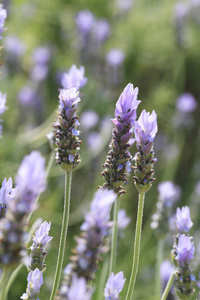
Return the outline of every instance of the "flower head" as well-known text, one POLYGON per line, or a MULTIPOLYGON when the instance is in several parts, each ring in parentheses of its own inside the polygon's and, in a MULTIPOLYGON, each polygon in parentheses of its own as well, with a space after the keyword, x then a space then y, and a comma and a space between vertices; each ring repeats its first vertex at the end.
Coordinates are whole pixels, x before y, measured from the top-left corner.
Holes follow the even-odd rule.
POLYGON ((6 102, 6 94, 4 94, 0 92, 0 115, 2 115, 7 109, 6 104, 5 106, 6 102))
POLYGON ((124 54, 122 50, 118 49, 112 49, 107 53, 106 57, 106 60, 108 64, 109 65, 113 67, 117 67, 123 63, 124 59, 124 54))
POLYGON ((4 8, 3 10, 3 6, 4 5, 0 4, 0 40, 2 37, 1 35, 4 30, 4 26, 5 20, 7 16, 7 12, 4 8))
POLYGON ((6 178, 5 178, 2 183, 2 186, 0 190, 0 218, 4 216, 6 209, 7 204, 10 202, 14 195, 16 190, 12 188, 12 180, 11 176, 8 180, 8 182, 6 178))
POLYGON ((76 18, 76 24, 79 31, 84 35, 88 34, 91 30, 94 25, 95 21, 94 17, 91 11, 87 10, 84 10, 79 12, 76 18))
POLYGON ((176 220, 175 222, 178 229, 180 233, 187 233, 193 225, 193 221, 192 223, 190 216, 190 211, 189 207, 185 206, 180 209, 178 206, 176 214, 176 220))
POLYGON ((119 98, 116 104, 115 117, 116 119, 111 120, 113 121, 113 122, 117 127, 119 131, 123 130, 123 126, 120 122, 120 118, 123 122, 131 123, 134 124, 136 117, 136 111, 138 106, 141 101, 137 100, 138 91, 138 87, 134 89, 132 84, 129 83, 125 88, 119 98))
POLYGON ((143 110, 138 120, 135 125, 135 136, 137 144, 138 145, 142 147, 142 151, 145 153, 149 151, 149 148, 152 144, 154 140, 156 134, 158 130, 157 123, 157 116, 154 110, 152 112, 152 114, 151 114, 145 110, 143 110))
POLYGON ((193 112, 196 108, 197 106, 197 102, 193 95, 189 93, 184 93, 178 98, 176 103, 176 107, 180 112, 185 113, 189 113, 193 112))
POLYGON ((67 299, 70 300, 90 300, 92 295, 92 291, 90 290, 89 292, 87 289, 87 284, 85 278, 81 277, 79 278, 76 276, 75 275, 72 279, 72 283, 68 290, 67 295, 67 299))
POLYGON ((76 89, 78 88, 72 88, 67 90, 65 89, 60 90, 59 99, 60 107, 59 105, 59 110, 65 110, 66 117, 70 117, 70 116, 74 115, 75 112, 77 108, 77 103, 80 102, 79 93, 80 92, 76 89))
POLYGON ((127 217, 126 211, 124 209, 120 209, 118 212, 118 229, 121 231, 125 229, 127 227, 131 220, 131 218, 127 217))
POLYGON ((104 292, 105 300, 119 300, 119 294, 122 290, 126 279, 124 279, 124 277, 123 272, 120 272, 115 275, 114 274, 114 273, 111 274, 106 284, 106 286, 104 292))
POLYGON ((68 73, 64 73, 61 80, 62 86, 65 88, 63 89, 79 88, 83 87, 87 82, 87 78, 83 76, 85 75, 84 74, 85 70, 83 66, 82 66, 78 69, 75 65, 71 65, 73 66, 69 69, 68 73))
POLYGON ((36 297, 38 296, 40 289, 43 283, 43 275, 42 271, 40 271, 37 267, 34 271, 30 271, 27 278, 28 283, 26 293, 25 293, 19 298, 24 300, 33 299, 37 299, 36 297))
POLYGON ((102 19, 97 21, 96 21, 93 28, 93 36, 94 42, 99 43, 103 43, 108 37, 110 33, 110 25, 106 20, 102 19))
POLYGON ((45 221, 40 226, 38 230, 36 230, 35 235, 33 237, 33 242, 35 246, 38 245, 36 246, 44 247, 51 241, 53 237, 49 236, 49 232, 51 227, 51 222, 47 223, 49 222, 45 221))
POLYGON ((182 267, 187 264, 193 259, 195 250, 194 243, 192 242, 191 241, 190 237, 186 236, 185 234, 181 234, 179 237, 178 242, 177 249, 176 247, 177 253, 177 254, 175 258, 177 261, 180 267, 182 267))
POLYGON ((180 187, 179 187, 172 182, 170 181, 164 181, 158 185, 159 199, 162 202, 168 207, 172 207, 173 204, 180 199, 181 193, 180 187))

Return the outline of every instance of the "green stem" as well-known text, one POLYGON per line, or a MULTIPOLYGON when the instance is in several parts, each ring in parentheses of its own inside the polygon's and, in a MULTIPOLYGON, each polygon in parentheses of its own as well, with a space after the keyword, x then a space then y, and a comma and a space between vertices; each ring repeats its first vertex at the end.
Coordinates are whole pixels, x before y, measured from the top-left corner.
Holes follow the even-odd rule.
POLYGON ((9 268, 5 267, 2 272, 1 278, 0 281, 0 298, 1 300, 5 300, 7 299, 6 288, 9 277, 11 270, 9 268))
POLYGON ((155 285, 155 300, 160 299, 161 293, 161 283, 160 270, 160 266, 162 262, 163 253, 164 243, 164 239, 162 238, 158 240, 157 249, 157 253, 156 268, 155 285))
POLYGON ((70 202, 71 188, 72 175, 72 171, 66 171, 65 174, 65 188, 64 205, 63 216, 61 233, 60 240, 58 255, 57 263, 53 286, 50 298, 50 300, 54 300, 56 296, 59 286, 61 278, 62 272, 63 263, 65 251, 67 237, 67 233, 69 220, 70 202))
POLYGON ((22 264, 20 264, 12 273, 8 281, 8 283, 5 290, 5 295, 7 296, 10 289, 13 283, 21 270, 24 265, 22 264))
POLYGON ((165 300, 167 297, 169 292, 175 276, 175 268, 172 272, 171 276, 170 277, 163 293, 161 300, 165 300))
POLYGON ((139 262, 140 249, 141 237, 142 226, 143 212, 144 205, 145 193, 141 192, 139 194, 139 199, 138 208, 136 225, 135 238, 134 248, 133 261, 131 275, 130 279, 127 293, 126 298, 126 300, 131 300, 132 298, 138 270, 139 262))
POLYGON ((120 204, 119 199, 120 198, 117 198, 114 204, 114 210, 113 221, 114 223, 112 229, 112 234, 111 247, 110 264, 109 271, 109 275, 111 275, 111 273, 115 271, 116 257, 117 248, 117 244, 118 224, 118 212, 120 204))

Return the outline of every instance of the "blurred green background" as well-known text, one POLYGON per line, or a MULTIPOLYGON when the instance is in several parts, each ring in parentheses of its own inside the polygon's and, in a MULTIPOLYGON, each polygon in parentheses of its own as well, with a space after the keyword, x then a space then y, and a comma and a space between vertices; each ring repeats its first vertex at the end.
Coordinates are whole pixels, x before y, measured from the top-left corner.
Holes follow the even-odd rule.
MULTIPOLYGON (((159 131, 155 143, 155 150, 158 161, 155 166, 156 181, 146 196, 139 272, 136 284, 134 299, 154 299, 154 283, 157 239, 150 225, 152 215, 155 211, 158 197, 157 185, 166 180, 172 181, 181 187, 182 196, 178 206, 187 205, 191 207, 191 216, 194 223, 194 233, 198 236, 200 218, 199 191, 195 189, 200 177, 200 120, 199 116, 200 84, 200 3, 193 1, 178 2, 174 0, 135 0, 127 9, 121 9, 117 0, 37 1, 12 1, 6 0, 2 2, 8 13, 6 24, 7 30, 3 33, 1 59, 0 91, 7 94, 7 104, 9 108, 2 117, 3 123, 3 137, 0 142, 0 180, 10 177, 14 178, 20 163, 24 156, 37 148, 45 156, 47 165, 51 155, 51 150, 46 134, 52 130, 52 124, 56 116, 61 74, 69 69, 73 64, 85 66, 85 75, 88 79, 88 83, 81 91, 81 101, 79 107, 79 116, 88 111, 95 111, 99 119, 93 127, 81 127, 83 144, 80 151, 82 163, 73 173, 71 214, 68 245, 66 251, 65 264, 67 264, 71 251, 75 244, 74 235, 78 235, 80 226, 98 185, 103 185, 102 170, 111 136, 112 124, 109 119, 113 117, 116 101, 126 85, 130 82, 139 87, 139 97, 142 101, 138 109, 138 116, 143 109, 151 112, 154 108, 158 116, 159 131), (81 45, 81 38, 75 22, 78 13, 85 9, 90 10, 96 20, 104 19, 111 25, 108 37, 100 43, 87 44, 84 49, 81 45), (47 65, 47 74, 40 80, 32 75, 34 65, 33 51, 40 46, 49 48, 50 56, 47 65), (191 93, 197 101, 197 107, 192 113, 184 113, 177 110, 176 103, 179 96, 185 93, 191 93), (116 68, 112 68, 106 61, 106 54, 113 48, 120 48, 124 54, 124 62, 116 68), (28 85, 38 96, 29 102, 20 100, 19 93, 22 88, 28 85), (17 41, 9 49, 8 36, 16 36, 24 45, 17 55, 17 41)), ((47 267, 44 278, 45 283, 41 290, 40 300, 49 299, 56 263, 62 215, 64 184, 64 171, 54 163, 49 175, 48 185, 40 200, 40 208, 34 213, 30 225, 39 217, 52 222, 51 234, 54 238, 49 248, 46 261, 47 267)), ((131 268, 138 195, 130 175, 125 194, 121 198, 121 207, 126 209, 131 222, 125 231, 124 237, 119 240, 117 263, 117 271, 123 270, 126 279, 126 284, 120 299, 125 298, 131 268)), ((10 300, 18 299, 25 292, 27 272, 25 266, 14 284, 8 298, 10 300)), ((101 270, 105 271, 109 256, 105 253, 105 261, 100 264, 94 284, 96 290, 93 299, 103 299, 97 285, 101 270)), ((162 257, 170 259, 170 253, 173 242, 172 233, 166 239, 166 246, 162 257)), ((198 280, 199 262, 195 265, 195 273, 198 280)), ((134 144, 130 153, 134 156, 136 149, 134 144)), ((199 243, 198 238, 195 243, 197 253, 199 243)), ((192 299, 197 299, 198 289, 192 299)))

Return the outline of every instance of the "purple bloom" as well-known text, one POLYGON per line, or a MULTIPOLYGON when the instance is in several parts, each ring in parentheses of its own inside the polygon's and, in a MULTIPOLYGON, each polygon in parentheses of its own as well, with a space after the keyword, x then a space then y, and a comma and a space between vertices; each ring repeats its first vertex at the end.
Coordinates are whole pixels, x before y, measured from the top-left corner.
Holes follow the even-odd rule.
POLYGON ((4 5, 0 4, 0 39, 2 38, 1 34, 2 34, 4 30, 4 26, 5 20, 7 16, 7 12, 4 8, 3 10, 3 6, 4 5))
POLYGON ((6 96, 5 92, 4 95, 1 91, 0 94, 0 115, 2 115, 7 109, 6 104, 5 106, 6 102, 6 96))
POLYGON ((117 67, 123 63, 124 59, 124 54, 122 50, 118 49, 112 49, 107 53, 106 57, 106 60, 108 64, 109 65, 113 67, 117 67))
POLYGON ((35 64, 43 65, 48 63, 49 59, 50 59, 51 55, 50 49, 46 47, 39 47, 34 50, 32 56, 33 54, 33 60, 35 64))
POLYGON ((90 300, 92 295, 92 291, 90 290, 89 292, 87 289, 87 284, 85 278, 81 277, 79 278, 76 276, 75 275, 72 279, 72 281, 71 285, 68 290, 67 295, 67 299, 70 300, 90 300))
POLYGON ((83 66, 80 66, 79 70, 75 65, 71 65, 73 66, 69 69, 68 73, 64 73, 61 80, 62 85, 64 88, 64 89, 79 88, 83 87, 87 82, 87 78, 83 76, 85 75, 84 74, 85 70, 83 66))
POLYGON ((49 237, 49 233, 51 226, 51 222, 47 223, 49 222, 45 221, 40 226, 38 230, 37 229, 34 236, 33 234, 33 246, 31 246, 31 248, 34 247, 39 246, 43 248, 54 238, 50 236, 49 237))
POLYGON ((16 177, 17 193, 19 199, 14 199, 17 200, 12 202, 9 207, 13 213, 19 212, 24 213, 30 213, 31 210, 35 208, 35 201, 41 192, 45 190, 46 184, 45 161, 45 160, 38 151, 32 151, 29 155, 25 156, 19 168, 16 177))
POLYGON ((138 106, 141 101, 137 100, 138 90, 138 88, 133 89, 133 85, 129 83, 125 88, 119 98, 116 104, 115 117, 117 119, 112 119, 113 122, 117 127, 119 131, 122 131, 124 126, 123 125, 120 121, 119 118, 124 122, 134 124, 136 117, 136 111, 138 106))
POLYGON ((106 286, 104 292, 105 300, 119 300, 119 294, 122 290, 126 279, 124 279, 124 277, 123 272, 120 272, 115 275, 114 274, 114 273, 111 274, 106 284, 106 286))
POLYGON ((190 211, 189 207, 185 206, 180 209, 178 206, 176 214, 176 220, 175 222, 178 229, 180 233, 187 233, 193 225, 193 221, 192 223, 190 216, 190 211))
POLYGON ((25 86, 21 89, 20 90, 18 94, 18 96, 19 102, 25 105, 30 105, 34 103, 36 99, 36 97, 37 97, 35 92, 34 89, 33 89, 27 85, 25 86))
POLYGON ((150 149, 154 140, 156 134, 158 130, 157 123, 157 116, 154 110, 152 112, 152 114, 151 114, 145 110, 143 110, 138 120, 135 125, 135 136, 138 146, 141 146, 144 153, 149 152, 150 149))
POLYGON ((4 45, 5 48, 9 54, 15 57, 19 57, 23 55, 25 51, 25 45, 18 37, 13 35, 10 35, 5 38, 4 45))
POLYGON ((93 14, 88 10, 84 10, 79 12, 76 18, 76 24, 79 31, 84 35, 88 34, 91 30, 94 25, 95 20, 93 14))
POLYGON ((85 111, 87 112, 83 112, 80 117, 81 126, 87 129, 89 129, 97 125, 98 121, 99 121, 99 117, 97 113, 94 111, 85 111))
POLYGON ((196 108, 197 106, 197 102, 193 95, 189 93, 185 93, 181 95, 178 99, 176 103, 176 107, 180 112, 185 113, 189 113, 193 112, 196 108))
POLYGON ((182 267, 190 262, 193 258, 195 250, 194 244, 189 237, 184 234, 181 234, 178 239, 178 244, 176 248, 177 254, 175 258, 178 262, 179 266, 182 267))
POLYGON ((40 81, 44 80, 47 76, 48 72, 49 69, 47 65, 43 64, 39 65, 40 64, 36 64, 33 68, 30 75, 33 80, 40 81))
POLYGON ((127 227, 131 220, 131 218, 127 217, 126 212, 124 209, 120 209, 118 212, 118 230, 120 230, 120 231, 125 229, 127 227))
POLYGON ((174 268, 174 267, 170 261, 169 260, 165 260, 161 263, 160 268, 160 275, 163 286, 165 286, 167 283, 171 275, 174 268))
POLYGON ((32 299, 37 299, 36 297, 38 296, 40 289, 43 283, 43 275, 42 271, 40 271, 37 267, 34 271, 30 271, 27 278, 28 283, 26 291, 20 298, 21 299, 25 300, 32 299))
POLYGON ((163 182, 158 185, 159 199, 161 201, 168 207, 172 207, 173 204, 180 199, 181 193, 180 187, 179 187, 172 182, 170 181, 167 181, 163 182))
POLYGON ((96 20, 95 25, 94 24, 92 35, 93 33, 93 38, 94 42, 101 43, 103 43, 108 37, 110 33, 110 26, 108 22, 106 20, 102 19, 97 21, 96 20))
POLYGON ((77 103, 80 102, 79 93, 80 92, 76 89, 78 88, 72 88, 67 90, 65 89, 60 90, 59 101, 60 99, 59 104, 60 102, 59 110, 65 109, 65 113, 67 117, 68 117, 74 114, 76 110, 77 106, 77 103))
POLYGON ((6 211, 6 207, 9 202, 13 200, 12 199, 15 194, 16 189, 13 189, 12 186, 12 180, 11 176, 8 180, 8 182, 6 178, 5 178, 2 183, 2 186, 0 190, 0 218, 4 216, 6 211))
POLYGON ((125 12, 131 9, 132 5, 134 4, 134 0, 117 0, 117 5, 119 8, 121 10, 125 12))

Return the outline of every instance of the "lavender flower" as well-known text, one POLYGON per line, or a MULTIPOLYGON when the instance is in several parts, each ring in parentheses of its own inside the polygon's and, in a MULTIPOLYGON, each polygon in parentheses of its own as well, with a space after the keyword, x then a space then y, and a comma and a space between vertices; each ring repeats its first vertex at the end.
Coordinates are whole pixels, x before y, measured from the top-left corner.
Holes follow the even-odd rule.
POLYGON ((95 20, 93 14, 88 10, 84 10, 79 12, 76 18, 76 24, 79 31, 84 35, 88 34, 91 30, 94 24, 95 20))
POLYGON ((107 53, 106 57, 106 61, 109 66, 113 67, 117 67, 119 66, 123 63, 124 59, 124 54, 122 50, 118 49, 112 49, 107 53))
POLYGON ((182 267, 187 264, 193 259, 195 250, 194 245, 193 241, 192 243, 190 237, 186 236, 185 234, 181 234, 178 240, 178 244, 176 248, 177 250, 177 254, 175 258, 176 261, 177 259, 178 265, 182 267))
POLYGON ((122 290, 126 279, 124 279, 124 277, 123 272, 120 272, 115 275, 114 274, 114 273, 111 274, 106 284, 106 286, 104 292, 105 300, 120 300, 119 295, 122 290))
POLYGON ((169 181, 165 181, 161 183, 158 186, 159 197, 159 201, 163 202, 166 207, 172 207, 174 203, 178 201, 180 199, 181 193, 180 187, 174 184, 173 182, 169 181))
POLYGON ((3 10, 3 6, 4 5, 0 4, 0 39, 2 39, 2 36, 1 35, 5 29, 4 28, 5 19, 7 18, 7 12, 4 8, 3 10))
POLYGON ((79 278, 76 276, 75 275, 72 279, 72 283, 67 292, 67 300, 90 300, 92 295, 92 291, 91 289, 88 291, 87 283, 85 279, 86 278, 81 277, 79 278))
POLYGON ((57 147, 56 149, 56 160, 61 167, 65 170, 71 170, 75 168, 80 162, 80 155, 77 153, 79 149, 81 142, 77 136, 81 133, 77 130, 77 126, 81 124, 79 123, 77 115, 76 117, 77 104, 80 100, 79 95, 79 91, 75 88, 66 90, 64 89, 60 91, 59 100, 59 115, 57 121, 53 124, 56 130, 55 135, 56 139, 55 143, 57 147))
POLYGON ((28 283, 26 291, 20 298, 21 299, 26 300, 37 299, 38 295, 39 295, 40 289, 43 283, 43 275, 42 271, 40 271, 37 267, 34 271, 30 271, 27 278, 28 283))
POLYGON ((15 189, 12 188, 12 180, 11 176, 8 180, 8 182, 6 178, 5 178, 2 183, 2 186, 0 190, 0 218, 4 217, 5 213, 6 213, 6 209, 7 205, 11 200, 15 193, 15 189))
POLYGON ((87 82, 87 78, 83 76, 85 75, 84 74, 85 70, 83 66, 82 66, 78 69, 75 65, 71 65, 73 66, 69 69, 68 73, 64 73, 61 80, 62 86, 65 88, 63 89, 79 88, 83 87, 87 82))
POLYGON ((172 263, 168 260, 165 260, 161 263, 160 268, 160 274, 163 287, 163 290, 166 285, 171 275, 174 268, 172 263))
POLYGON ((118 229, 121 235, 122 235, 122 231, 127 227, 131 220, 131 218, 127 217, 126 211, 124 209, 120 209, 118 212, 118 229))
POLYGON ((190 216, 190 211, 189 207, 185 206, 180 209, 178 206, 176 214, 176 220, 175 222, 178 229, 180 233, 187 233, 193 225, 193 221, 192 223, 190 216))
POLYGON ((135 184, 139 192, 144 192, 148 191, 152 184, 155 179, 153 177, 154 172, 153 167, 156 160, 154 158, 153 143, 158 129, 157 124, 157 116, 154 110, 151 114, 145 110, 143 110, 138 120, 135 125, 135 135, 137 146, 138 151, 135 156, 135 163, 136 165, 134 169, 135 177, 134 175, 135 184))
POLYGON ((85 128, 85 129, 89 129, 97 125, 98 121, 99 121, 99 117, 97 113, 95 111, 89 110, 90 111, 86 111, 81 114, 80 118, 81 126, 85 128))
POLYGON ((178 98, 176 103, 176 107, 178 110, 179 111, 183 113, 189 113, 193 112, 196 108, 197 106, 197 102, 193 95, 189 93, 184 93, 178 98))
POLYGON ((31 257, 29 269, 34 270, 37 268, 42 271, 44 272, 46 266, 44 263, 47 253, 44 248, 52 239, 54 237, 49 236, 49 232, 51 227, 51 222, 47 223, 49 222, 45 221, 40 226, 38 230, 37 229, 34 236, 33 234, 33 239, 32 237, 33 243, 31 247, 30 246, 31 252, 31 257))
POLYGON ((71 263, 67 267, 65 273, 65 277, 61 287, 60 293, 65 291, 66 292, 71 285, 73 276, 76 275, 80 278, 80 277, 84 277, 87 282, 91 280, 97 268, 97 263, 100 258, 101 254, 106 251, 104 238, 107 235, 112 224, 112 222, 109 222, 110 208, 111 204, 116 200, 117 196, 114 192, 106 189, 97 191, 91 203, 90 211, 85 214, 85 221, 81 227, 82 232, 80 237, 76 237, 77 247, 73 250, 74 255, 71 259, 71 263))
POLYGON ((39 47, 34 50, 32 54, 34 63, 36 64, 43 65, 47 64, 49 61, 51 56, 51 52, 50 49, 44 46, 40 46, 42 47, 39 47))
POLYGON ((116 104, 115 117, 112 121, 116 127, 113 131, 113 137, 110 143, 110 150, 108 153, 106 161, 103 166, 106 167, 102 173, 103 178, 104 177, 106 182, 102 187, 112 189, 119 195, 125 192, 122 186, 127 181, 126 172, 126 165, 130 158, 130 154, 128 149, 131 145, 130 141, 132 137, 133 133, 133 125, 135 121, 136 117, 136 111, 140 102, 141 101, 137 100, 138 88, 133 89, 133 85, 129 83, 125 88, 123 92, 120 96, 116 104))
POLYGON ((6 50, 11 56, 15 58, 19 57, 23 55, 25 51, 25 45, 18 37, 13 35, 10 35, 6 37, 4 42, 4 46, 6 50))
POLYGON ((0 117, 7 109, 7 108, 5 104, 6 104, 6 96, 5 92, 4 95, 1 91, 0 93, 0 117))
POLYGON ((110 33, 110 25, 106 20, 102 19, 97 21, 96 21, 93 28, 92 37, 94 42, 100 44, 102 44, 108 37, 110 33))
POLYGON ((34 89, 27 85, 23 86, 25 87, 22 87, 18 93, 18 98, 20 103, 24 105, 34 105, 32 104, 36 101, 37 97, 36 93, 34 89))

